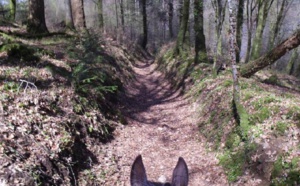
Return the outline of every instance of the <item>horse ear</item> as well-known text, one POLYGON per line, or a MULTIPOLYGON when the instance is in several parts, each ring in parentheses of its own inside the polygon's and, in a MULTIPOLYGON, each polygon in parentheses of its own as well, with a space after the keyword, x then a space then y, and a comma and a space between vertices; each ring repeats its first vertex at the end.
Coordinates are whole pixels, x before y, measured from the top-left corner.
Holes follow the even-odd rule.
POLYGON ((187 165, 185 161, 182 157, 179 157, 177 164, 174 170, 173 169, 172 182, 172 186, 187 186, 188 184, 188 169, 187 165))
POLYGON ((131 173, 130 178, 131 186, 142 186, 147 184, 147 178, 145 168, 142 160, 142 156, 140 155, 138 156, 137 156, 133 164, 131 169, 131 173))

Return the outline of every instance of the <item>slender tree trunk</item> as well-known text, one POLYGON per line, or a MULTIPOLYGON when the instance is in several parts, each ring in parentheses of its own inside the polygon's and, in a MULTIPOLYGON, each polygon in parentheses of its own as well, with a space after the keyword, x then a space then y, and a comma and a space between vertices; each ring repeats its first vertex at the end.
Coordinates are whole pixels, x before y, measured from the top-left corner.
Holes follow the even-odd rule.
POLYGON ((232 68, 233 84, 233 104, 235 115, 237 115, 238 123, 241 129, 241 133, 240 134, 243 139, 247 139, 248 138, 247 133, 248 135, 249 126, 249 122, 248 115, 246 111, 240 101, 240 90, 236 60, 236 54, 237 50, 236 49, 237 45, 236 40, 236 18, 237 14, 236 9, 237 9, 235 5, 236 5, 238 0, 228 0, 229 14, 230 34, 230 55, 232 68))
POLYGON ((103 4, 102 0, 98 0, 97 5, 98 9, 98 13, 99 27, 100 30, 103 31, 104 27, 103 11, 103 6, 102 2, 103 4))
POLYGON ((195 1, 194 2, 194 21, 195 39, 195 63, 203 62, 208 61, 207 59, 207 55, 205 38, 204 31, 203 26, 204 28, 203 19, 203 0, 197 0, 195 1))
POLYGON ((124 15, 125 17, 124 12, 124 4, 123 0, 120 0, 120 8, 121 20, 122 30, 124 33, 125 25, 125 20, 124 15))
POLYGON ((173 0, 169 0, 168 7, 168 13, 169 29, 169 35, 171 39, 174 37, 173 28, 173 12, 174 8, 173 7, 173 0))
POLYGON ((257 27, 256 29, 255 36, 253 42, 252 52, 251 57, 252 60, 257 59, 260 55, 260 54, 262 47, 262 39, 263 33, 265 26, 268 13, 271 6, 274 0, 259 0, 258 13, 257 27))
POLYGON ((118 11, 117 0, 115 0, 115 7, 116 21, 116 25, 118 31, 119 25, 119 20, 118 11))
POLYGON ((148 35, 147 26, 147 19, 146 4, 146 0, 141 0, 142 11, 143 21, 143 36, 142 43, 141 45, 143 49, 146 49, 147 44, 148 40, 147 42, 148 35))
POLYGON ((236 39, 236 8, 233 1, 239 1, 237 0, 228 0, 229 14, 230 34, 229 38, 230 42, 230 58, 232 67, 233 83, 233 96, 234 102, 240 104, 240 98, 239 94, 240 94, 239 84, 237 68, 236 61, 236 44, 237 46, 236 39))
POLYGON ((280 29, 283 21, 288 10, 290 6, 293 1, 294 0, 287 1, 289 0, 282 0, 281 6, 275 22, 274 25, 272 25, 270 33, 269 48, 272 49, 275 45, 275 41, 278 36, 279 32, 280 29))
POLYGON ((225 2, 221 0, 212 0, 211 2, 215 13, 215 17, 216 41, 215 53, 214 58, 213 71, 213 75, 216 76, 217 74, 217 69, 223 64, 216 64, 218 63, 218 59, 222 54, 222 33, 223 25, 225 17, 225 12, 227 4, 227 0, 225 0, 225 2))
POLYGON ((292 75, 295 69, 295 63, 299 56, 297 49, 295 49, 292 54, 286 67, 286 73, 290 75, 292 75))
POLYGON ((184 0, 183 10, 182 11, 183 13, 181 22, 179 32, 177 38, 176 45, 174 51, 174 55, 179 55, 181 51, 182 49, 183 51, 183 47, 185 39, 187 29, 189 18, 189 10, 190 0, 184 0))
POLYGON ((29 0, 29 16, 28 20, 27 31, 30 33, 48 33, 48 28, 47 30, 45 19, 44 4, 44 0, 29 0))
POLYGON ((247 0, 247 45, 245 59, 245 63, 248 63, 250 59, 250 55, 252 43, 252 37, 253 21, 253 10, 254 12, 256 5, 257 7, 257 0, 255 3, 254 0, 247 0))
POLYGON ((238 64, 240 61, 240 53, 242 41, 242 30, 244 15, 244 6, 245 0, 238 0, 238 7, 237 18, 236 35, 237 49, 236 56, 236 60, 238 64))
POLYGON ((66 13, 66 21, 65 21, 68 28, 73 29, 75 28, 73 20, 72 9, 71 0, 68 0, 69 12, 66 13), (68 16, 69 13, 69 18, 68 16))
POLYGON ((10 0, 9 4, 10 8, 10 19, 13 21, 15 21, 16 11, 16 0, 10 0))
POLYGON ((249 77, 265 67, 270 65, 280 58, 289 51, 299 46, 300 44, 300 30, 298 30, 291 36, 276 47, 265 55, 257 59, 246 64, 241 66, 240 72, 241 76, 245 77, 249 77))
POLYGON ((73 19, 74 25, 77 31, 86 31, 86 24, 84 12, 84 7, 83 0, 71 0, 72 12, 73 19))

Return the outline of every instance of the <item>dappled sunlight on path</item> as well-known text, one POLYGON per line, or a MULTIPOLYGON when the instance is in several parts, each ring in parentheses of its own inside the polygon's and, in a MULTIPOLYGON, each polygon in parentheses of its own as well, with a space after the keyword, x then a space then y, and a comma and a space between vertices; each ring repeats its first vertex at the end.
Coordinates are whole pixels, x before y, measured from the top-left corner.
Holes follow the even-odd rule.
POLYGON ((156 70, 156 64, 151 60, 143 62, 139 62, 135 65, 134 70, 136 74, 136 78, 126 87, 127 93, 125 99, 125 106, 124 110, 128 121, 128 125, 117 128, 115 140, 111 143, 107 145, 112 147, 116 153, 120 170, 117 176, 119 180, 118 185, 129 185, 130 169, 134 159, 138 154, 142 154, 144 163, 145 164, 149 180, 156 181, 163 175, 170 179, 174 167, 180 155, 186 160, 188 165, 190 178, 190 185, 227 185, 226 177, 221 167, 217 165, 216 153, 208 152, 198 131, 195 114, 196 105, 191 103, 189 99, 182 96, 179 91, 174 90, 171 85, 165 78, 162 73, 156 70))

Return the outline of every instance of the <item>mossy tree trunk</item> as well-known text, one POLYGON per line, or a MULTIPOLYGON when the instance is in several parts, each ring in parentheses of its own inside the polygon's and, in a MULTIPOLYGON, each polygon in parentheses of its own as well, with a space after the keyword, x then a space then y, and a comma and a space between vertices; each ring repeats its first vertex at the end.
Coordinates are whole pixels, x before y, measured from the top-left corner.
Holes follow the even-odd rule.
POLYGON ((9 1, 10 11, 10 19, 13 21, 15 21, 16 11, 16 0, 11 0, 9 1))
POLYGON ((269 48, 272 49, 275 45, 275 41, 278 36, 279 32, 280 29, 286 14, 289 8, 292 1, 286 0, 282 0, 280 7, 280 9, 276 18, 276 19, 275 23, 271 26, 270 36, 269 43, 269 48))
POLYGON ((295 70, 295 63, 299 56, 297 49, 295 49, 292 54, 286 67, 286 73, 290 75, 292 75, 295 70))
POLYGON ((257 25, 255 35, 253 42, 251 57, 251 60, 253 60, 257 59, 260 55, 261 49, 262 49, 263 33, 266 23, 267 16, 271 6, 273 4, 274 0, 259 0, 258 2, 258 6, 257 25))
POLYGON ((249 77, 265 67, 270 65, 280 58, 289 51, 299 46, 300 44, 300 30, 297 30, 294 34, 284 41, 277 46, 269 52, 266 54, 255 60, 241 66, 240 71, 241 76, 245 77, 249 77))
POLYGON ((71 0, 72 14, 73 22, 76 30, 80 32, 86 31, 86 23, 84 11, 84 7, 83 0, 71 0))
POLYGON ((204 33, 203 14, 203 0, 197 0, 195 1, 194 2, 194 22, 195 40, 195 63, 204 62, 208 61, 207 59, 207 55, 205 37, 204 33))
POLYGON ((220 56, 222 55, 222 33, 223 25, 225 18, 225 12, 227 4, 227 0, 212 0, 211 2, 215 13, 215 18, 216 40, 216 44, 214 58, 213 71, 213 75, 216 76, 217 74, 217 70, 221 64, 217 64, 220 56))
POLYGON ((183 8, 182 12, 182 16, 180 24, 179 32, 177 36, 176 45, 174 50, 174 54, 175 56, 180 54, 183 49, 183 47, 185 39, 187 29, 189 18, 189 12, 190 0, 184 0, 183 8))
POLYGON ((236 0, 228 0, 229 17, 230 31, 229 35, 230 45, 230 55, 232 68, 233 84, 233 104, 235 111, 234 109, 235 114, 237 117, 240 128, 240 134, 243 139, 247 139, 247 137, 249 125, 248 115, 246 111, 240 101, 240 90, 236 60, 236 54, 237 50, 236 49, 237 45, 236 40, 236 21, 237 21, 236 17, 237 13, 235 3, 232 1, 238 1, 236 0))
POLYGON ((30 33, 36 34, 37 33, 48 33, 48 30, 46 26, 45 17, 44 0, 29 0, 29 14, 27 27, 27 31, 30 33))
POLYGON ((245 64, 246 62, 247 64, 250 59, 250 55, 252 43, 252 39, 253 21, 253 13, 257 5, 257 1, 254 2, 253 0, 247 0, 246 7, 247 7, 246 11, 247 25, 247 45, 245 59, 245 64))
POLYGON ((141 45, 143 49, 147 49, 146 48, 148 40, 146 39, 148 39, 148 35, 147 20, 146 4, 146 0, 141 0, 142 11, 143 23, 143 32, 142 41, 141 45))

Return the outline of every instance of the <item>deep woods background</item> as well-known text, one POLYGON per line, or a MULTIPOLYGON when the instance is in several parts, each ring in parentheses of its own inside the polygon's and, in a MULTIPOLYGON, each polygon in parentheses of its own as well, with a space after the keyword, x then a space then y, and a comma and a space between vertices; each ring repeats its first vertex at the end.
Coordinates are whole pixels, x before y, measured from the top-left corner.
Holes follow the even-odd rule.
MULTIPOLYGON (((196 52, 197 57, 194 59, 203 58, 206 60, 206 54, 216 63, 227 63, 229 56, 229 12, 227 1, 223 0, 200 1, 168 0, 143 1, 137 0, 116 0, 108 1, 95 0, 75 1, 67 0, 58 1, 53 0, 35 1, 2 1, 2 16, 6 17, 10 17, 20 23, 30 25, 31 21, 39 26, 38 30, 29 25, 28 30, 33 29, 33 32, 41 32, 47 29, 51 32, 63 32, 69 29, 81 30, 83 28, 102 31, 120 42, 132 41, 138 43, 144 48, 153 53, 157 52, 162 45, 171 41, 177 40, 177 47, 183 47, 182 41, 189 48, 194 47, 196 50, 204 52, 204 56, 196 52), (26 19, 29 12, 29 20, 26 19)), ((299 3, 293 0, 240 0, 234 2, 237 7, 236 18, 236 56, 237 62, 246 63, 256 59, 270 51, 286 38, 290 37, 299 27, 298 13, 299 3)), ((272 68, 295 76, 299 76, 298 51, 294 49, 292 52, 288 52, 285 56, 272 65, 272 68)), ((219 68, 220 64, 215 64, 215 68, 219 68)), ((245 76, 248 76, 245 71, 245 76)))
MULTIPOLYGON (((158 100, 147 100, 154 104, 164 104, 176 91, 194 98, 198 114, 197 123, 198 131, 207 141, 207 148, 212 151, 218 151, 218 165, 210 163, 215 166, 222 165, 228 182, 221 180, 220 183, 245 184, 300 185, 300 160, 299 156, 300 122, 299 92, 300 88, 300 57, 299 53, 300 37, 300 1, 296 0, 0 0, 0 150, 0 186, 3 178, 9 183, 31 185, 115 185, 127 183, 128 170, 124 170, 122 165, 128 164, 128 160, 114 155, 114 149, 106 146, 114 142, 114 131, 119 128, 124 129, 132 113, 141 114, 153 105, 138 105, 142 108, 135 108, 133 103, 142 102, 135 97, 145 98, 145 95, 128 95, 128 87, 148 88, 136 82, 134 68, 147 68, 154 64, 158 66, 154 69, 164 74, 158 78, 169 80, 171 90, 166 90, 164 100, 156 98, 157 89, 149 94, 158 100)), ((194 177, 199 177, 201 170, 208 167, 194 167, 195 173, 194 177)), ((160 84, 160 79, 154 79, 150 87, 160 84)), ((218 180, 208 176, 202 171, 201 175, 209 180, 218 180)), ((145 93, 146 90, 132 90, 145 93)), ((207 174, 215 174, 207 170, 207 174)))

